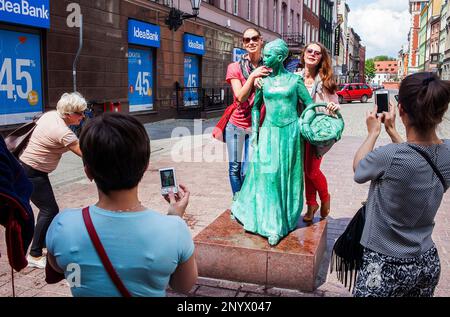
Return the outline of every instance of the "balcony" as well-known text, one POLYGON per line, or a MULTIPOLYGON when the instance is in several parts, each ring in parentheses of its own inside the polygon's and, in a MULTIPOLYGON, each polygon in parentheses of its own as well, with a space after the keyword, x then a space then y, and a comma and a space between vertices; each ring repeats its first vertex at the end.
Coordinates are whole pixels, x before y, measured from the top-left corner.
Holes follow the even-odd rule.
POLYGON ((300 48, 304 46, 305 45, 304 40, 304 36, 300 33, 283 33, 282 36, 283 40, 287 43, 290 48, 300 48))

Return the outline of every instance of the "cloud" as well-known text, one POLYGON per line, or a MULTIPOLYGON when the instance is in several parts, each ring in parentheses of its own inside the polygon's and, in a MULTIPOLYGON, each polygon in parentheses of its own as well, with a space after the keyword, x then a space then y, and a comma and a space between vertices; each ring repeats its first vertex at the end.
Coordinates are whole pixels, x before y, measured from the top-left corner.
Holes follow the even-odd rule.
POLYGON ((366 47, 366 55, 368 58, 380 55, 385 55, 397 57, 398 52, 405 43, 407 43, 407 38, 410 27, 411 15, 410 17, 407 1, 395 0, 379 0, 365 5, 357 6, 353 11, 350 3, 349 24, 361 38, 363 43, 366 47))

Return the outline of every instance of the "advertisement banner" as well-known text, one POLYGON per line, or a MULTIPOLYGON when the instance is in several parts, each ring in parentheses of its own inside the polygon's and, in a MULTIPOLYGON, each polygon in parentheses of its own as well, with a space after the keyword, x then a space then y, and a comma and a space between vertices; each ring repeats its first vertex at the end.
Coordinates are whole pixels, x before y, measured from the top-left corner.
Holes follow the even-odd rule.
POLYGON ((189 34, 184 34, 184 52, 199 55, 205 55, 206 51, 205 46, 205 39, 202 37, 189 34))
POLYGON ((129 110, 131 112, 153 110, 153 52, 150 50, 130 49, 128 51, 128 88, 129 110))
POLYGON ((199 61, 198 57, 194 56, 186 55, 184 59, 184 85, 185 89, 184 94, 184 106, 188 107, 191 106, 198 106, 199 102, 198 88, 199 86, 199 61))
POLYGON ((152 47, 160 48, 160 28, 159 26, 134 20, 128 20, 128 43, 152 47))
POLYGON ((50 29, 50 5, 49 0, 0 0, 0 21, 24 25, 50 29))
POLYGON ((0 30, 0 125, 7 125, 28 122, 37 114, 42 112, 43 107, 42 82, 41 55, 40 36, 33 34, 0 30))
POLYGON ((239 48, 234 48, 233 51, 233 62, 236 62, 240 60, 243 55, 247 53, 247 51, 243 49, 239 48))
POLYGON ((339 25, 335 28, 334 51, 334 56, 339 56, 340 54, 340 42, 341 32, 340 25, 339 25))

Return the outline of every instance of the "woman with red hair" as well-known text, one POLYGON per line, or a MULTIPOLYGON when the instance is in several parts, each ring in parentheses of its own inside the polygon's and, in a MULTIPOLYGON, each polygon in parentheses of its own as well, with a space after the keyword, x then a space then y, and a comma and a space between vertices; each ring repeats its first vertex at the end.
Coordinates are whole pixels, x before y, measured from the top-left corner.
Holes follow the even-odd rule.
MULTIPOLYGON (((305 85, 315 103, 325 102, 329 105, 321 111, 327 111, 332 114, 341 108, 338 103, 337 86, 334 80, 331 59, 326 49, 321 43, 315 42, 311 42, 306 46, 301 58, 301 62, 304 68, 299 74, 303 77, 305 85)), ((322 157, 328 149, 318 148, 305 141, 305 159, 304 163, 305 177, 305 193, 306 197, 307 211, 303 218, 304 222, 309 222, 313 220, 315 212, 320 208, 317 202, 317 192, 321 200, 320 213, 322 218, 326 218, 330 211, 330 196, 326 178, 320 169, 322 157)))

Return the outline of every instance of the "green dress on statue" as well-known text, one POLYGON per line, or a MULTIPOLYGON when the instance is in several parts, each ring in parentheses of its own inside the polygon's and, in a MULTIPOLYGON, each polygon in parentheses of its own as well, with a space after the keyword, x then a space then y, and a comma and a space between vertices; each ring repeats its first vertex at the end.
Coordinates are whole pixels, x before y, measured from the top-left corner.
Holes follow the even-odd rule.
POLYGON ((263 79, 263 88, 256 92, 254 105, 252 111, 252 139, 253 153, 247 174, 240 192, 236 196, 231 209, 235 218, 243 224, 245 230, 269 238, 269 244, 276 245, 280 239, 296 228, 303 206, 303 142, 300 132, 298 106, 300 101, 306 106, 310 105, 313 101, 300 76, 287 72, 284 68, 282 63, 287 55, 284 50, 280 51, 279 46, 284 45, 280 49, 287 48, 283 40, 276 40, 266 45, 264 52, 264 61, 266 66, 271 67, 273 71, 271 75, 263 79), (266 107, 266 115, 263 125, 258 132, 260 106, 264 103, 266 107))

